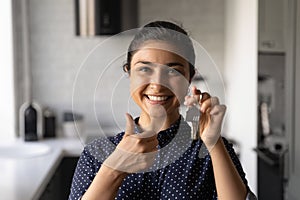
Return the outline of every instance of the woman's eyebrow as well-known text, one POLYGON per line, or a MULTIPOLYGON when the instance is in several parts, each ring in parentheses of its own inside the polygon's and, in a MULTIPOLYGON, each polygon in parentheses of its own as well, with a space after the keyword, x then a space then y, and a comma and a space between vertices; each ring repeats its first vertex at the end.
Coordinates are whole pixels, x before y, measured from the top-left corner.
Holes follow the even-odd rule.
POLYGON ((156 64, 148 61, 137 61, 134 65, 139 64, 150 65, 154 65, 156 64))
POLYGON ((185 66, 181 63, 177 62, 173 62, 165 64, 165 65, 169 67, 178 66, 183 67, 185 66))
MULTIPOLYGON (((170 67, 177 66, 184 67, 184 65, 182 63, 178 62, 170 62, 172 63, 167 63, 163 65, 170 67)), ((146 61, 139 61, 137 62, 133 65, 140 64, 149 65, 153 66, 157 64, 152 62, 146 61)))

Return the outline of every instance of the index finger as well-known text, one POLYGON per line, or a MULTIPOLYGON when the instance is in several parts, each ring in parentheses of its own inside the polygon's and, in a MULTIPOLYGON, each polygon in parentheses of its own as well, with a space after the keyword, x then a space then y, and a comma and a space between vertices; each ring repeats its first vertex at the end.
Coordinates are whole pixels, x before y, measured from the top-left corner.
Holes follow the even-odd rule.
POLYGON ((199 89, 198 90, 196 86, 192 86, 192 96, 191 94, 192 98, 194 98, 196 101, 197 102, 199 103, 201 98, 201 94, 202 94, 200 90, 199 89))

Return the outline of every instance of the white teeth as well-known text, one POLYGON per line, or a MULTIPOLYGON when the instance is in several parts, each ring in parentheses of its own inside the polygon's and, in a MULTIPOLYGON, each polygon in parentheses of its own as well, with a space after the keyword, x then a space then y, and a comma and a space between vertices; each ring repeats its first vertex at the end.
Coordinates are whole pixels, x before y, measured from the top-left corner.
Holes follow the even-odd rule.
POLYGON ((169 97, 165 96, 152 96, 148 95, 148 98, 153 101, 164 101, 169 97))

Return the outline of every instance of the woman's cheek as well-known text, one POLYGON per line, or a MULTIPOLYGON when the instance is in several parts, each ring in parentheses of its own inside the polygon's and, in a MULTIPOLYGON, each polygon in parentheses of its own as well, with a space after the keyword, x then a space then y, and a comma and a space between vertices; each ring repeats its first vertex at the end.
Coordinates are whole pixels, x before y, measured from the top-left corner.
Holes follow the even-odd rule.
POLYGON ((176 97, 179 102, 179 104, 183 104, 185 96, 186 96, 188 92, 189 84, 188 80, 187 80, 184 78, 179 78, 179 79, 171 81, 170 83, 172 90, 172 91, 176 96, 176 97))
POLYGON ((139 89, 140 91, 140 88, 144 87, 151 81, 146 77, 134 75, 132 75, 130 78, 130 93, 133 94, 133 93, 138 91, 139 89))

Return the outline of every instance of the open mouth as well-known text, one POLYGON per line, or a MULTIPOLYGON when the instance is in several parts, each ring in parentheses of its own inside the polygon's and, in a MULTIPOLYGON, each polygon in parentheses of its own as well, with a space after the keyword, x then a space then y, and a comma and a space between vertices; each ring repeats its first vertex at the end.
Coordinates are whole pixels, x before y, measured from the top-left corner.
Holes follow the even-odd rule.
POLYGON ((160 95, 145 95, 145 96, 150 102, 157 103, 163 103, 170 99, 171 97, 172 99, 172 96, 160 95))

